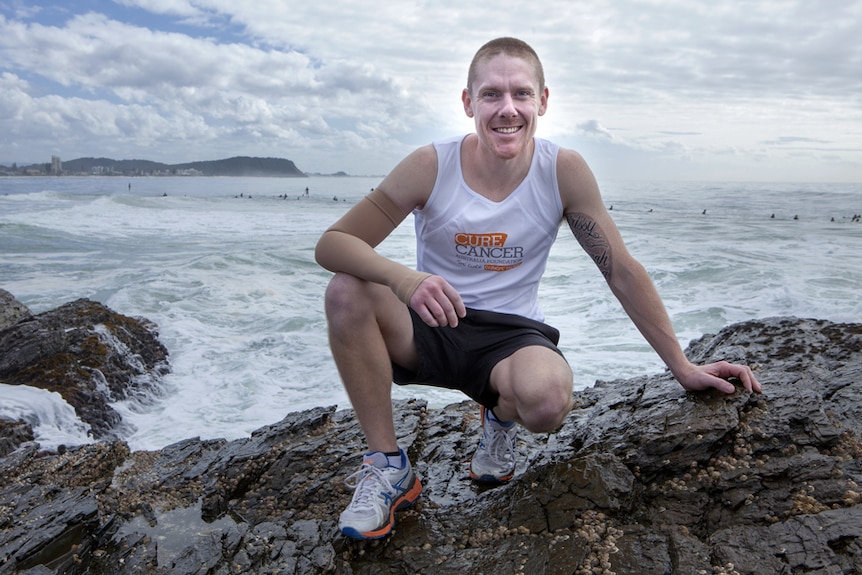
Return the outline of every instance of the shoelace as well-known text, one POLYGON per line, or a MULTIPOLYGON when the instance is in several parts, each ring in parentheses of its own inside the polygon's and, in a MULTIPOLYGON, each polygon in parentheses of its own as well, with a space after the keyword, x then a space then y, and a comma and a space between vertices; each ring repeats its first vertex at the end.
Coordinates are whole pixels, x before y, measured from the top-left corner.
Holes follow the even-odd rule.
POLYGON ((484 441, 487 442, 487 450, 495 462, 502 462, 509 463, 515 460, 514 436, 516 429, 514 425, 508 429, 493 429, 489 423, 484 430, 484 441))
POLYGON ((374 499, 379 495, 381 491, 385 491, 390 498, 396 494, 395 488, 393 487, 380 469, 371 464, 363 463, 359 470, 346 478, 344 482, 347 487, 356 491, 350 504, 351 508, 368 508, 374 506, 374 499))

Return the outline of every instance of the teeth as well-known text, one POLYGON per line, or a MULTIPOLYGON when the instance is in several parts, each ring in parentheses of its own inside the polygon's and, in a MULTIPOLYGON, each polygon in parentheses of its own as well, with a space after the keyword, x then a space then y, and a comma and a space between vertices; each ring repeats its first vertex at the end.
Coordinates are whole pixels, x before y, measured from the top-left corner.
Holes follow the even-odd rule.
POLYGON ((520 129, 517 127, 507 127, 505 128, 496 128, 495 131, 502 133, 508 134, 512 134, 518 131, 520 129))

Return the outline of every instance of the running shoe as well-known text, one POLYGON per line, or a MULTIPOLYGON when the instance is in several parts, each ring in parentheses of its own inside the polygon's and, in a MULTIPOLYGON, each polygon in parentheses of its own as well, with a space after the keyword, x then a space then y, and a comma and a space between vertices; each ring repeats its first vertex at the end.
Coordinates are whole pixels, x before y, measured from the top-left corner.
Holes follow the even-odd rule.
POLYGON ((504 423, 489 419, 490 411, 483 406, 481 412, 483 434, 470 466, 470 477, 478 482, 501 483, 511 480, 514 475, 516 466, 515 445, 517 434, 517 426, 515 422, 504 423))
POLYGON ((359 470, 350 475, 344 483, 355 491, 350 504, 340 516, 339 527, 343 535, 356 539, 377 539, 389 535, 395 524, 394 511, 408 507, 418 498, 422 490, 422 485, 414 473, 405 452, 401 448, 401 467, 391 466, 386 455, 380 452, 367 454, 359 470))

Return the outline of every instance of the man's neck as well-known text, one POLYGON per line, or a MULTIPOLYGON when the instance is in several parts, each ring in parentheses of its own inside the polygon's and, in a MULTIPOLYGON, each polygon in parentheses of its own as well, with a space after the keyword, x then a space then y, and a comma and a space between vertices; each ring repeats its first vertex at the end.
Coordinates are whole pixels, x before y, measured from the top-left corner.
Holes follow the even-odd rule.
POLYGON ((482 146, 475 134, 467 137, 462 145, 461 156, 461 163, 464 180, 472 190, 493 201, 502 201, 508 197, 526 177, 531 165, 535 142, 531 142, 530 148, 512 159, 498 157, 490 150, 482 146))

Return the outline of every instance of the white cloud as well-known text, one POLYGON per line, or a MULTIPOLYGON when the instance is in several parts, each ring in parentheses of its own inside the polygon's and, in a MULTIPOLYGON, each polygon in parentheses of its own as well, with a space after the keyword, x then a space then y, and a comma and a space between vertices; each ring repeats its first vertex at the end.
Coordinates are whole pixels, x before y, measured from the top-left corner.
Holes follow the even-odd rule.
POLYGON ((505 0, 487 8, 448 1, 371 4, 357 1, 294 3, 272 0, 116 0, 99 12, 74 13, 74 4, 43 4, 40 11, 21 12, 22 5, 0 4, 0 128, 0 162, 42 161, 50 152, 67 158, 120 153, 162 161, 186 161, 242 154, 289 157, 307 171, 385 172, 414 146, 473 128, 458 100, 472 53, 485 41, 496 35, 517 35, 534 45, 543 60, 551 93, 550 106, 538 133, 566 145, 608 155, 596 163, 616 175, 625 161, 644 155, 681 160, 687 169, 721 162, 724 175, 736 164, 746 177, 776 178, 790 163, 811 162, 810 175, 862 179, 862 45, 856 39, 862 26, 862 0, 835 0, 826 6, 798 0, 688 2, 663 0, 625 0, 573 3, 566 0, 546 0, 539 10, 525 11, 521 3, 505 0), (748 165, 757 156, 759 174, 748 165))
POLYGON ((150 12, 161 14, 173 15, 187 17, 191 16, 195 17, 199 17, 205 14, 191 2, 186 0, 112 0, 117 3, 124 6, 141 8, 150 12))
POLYGON ((594 136, 612 141, 614 140, 613 134, 599 123, 597 120, 594 119, 578 124, 577 127, 581 132, 587 135, 594 136))

